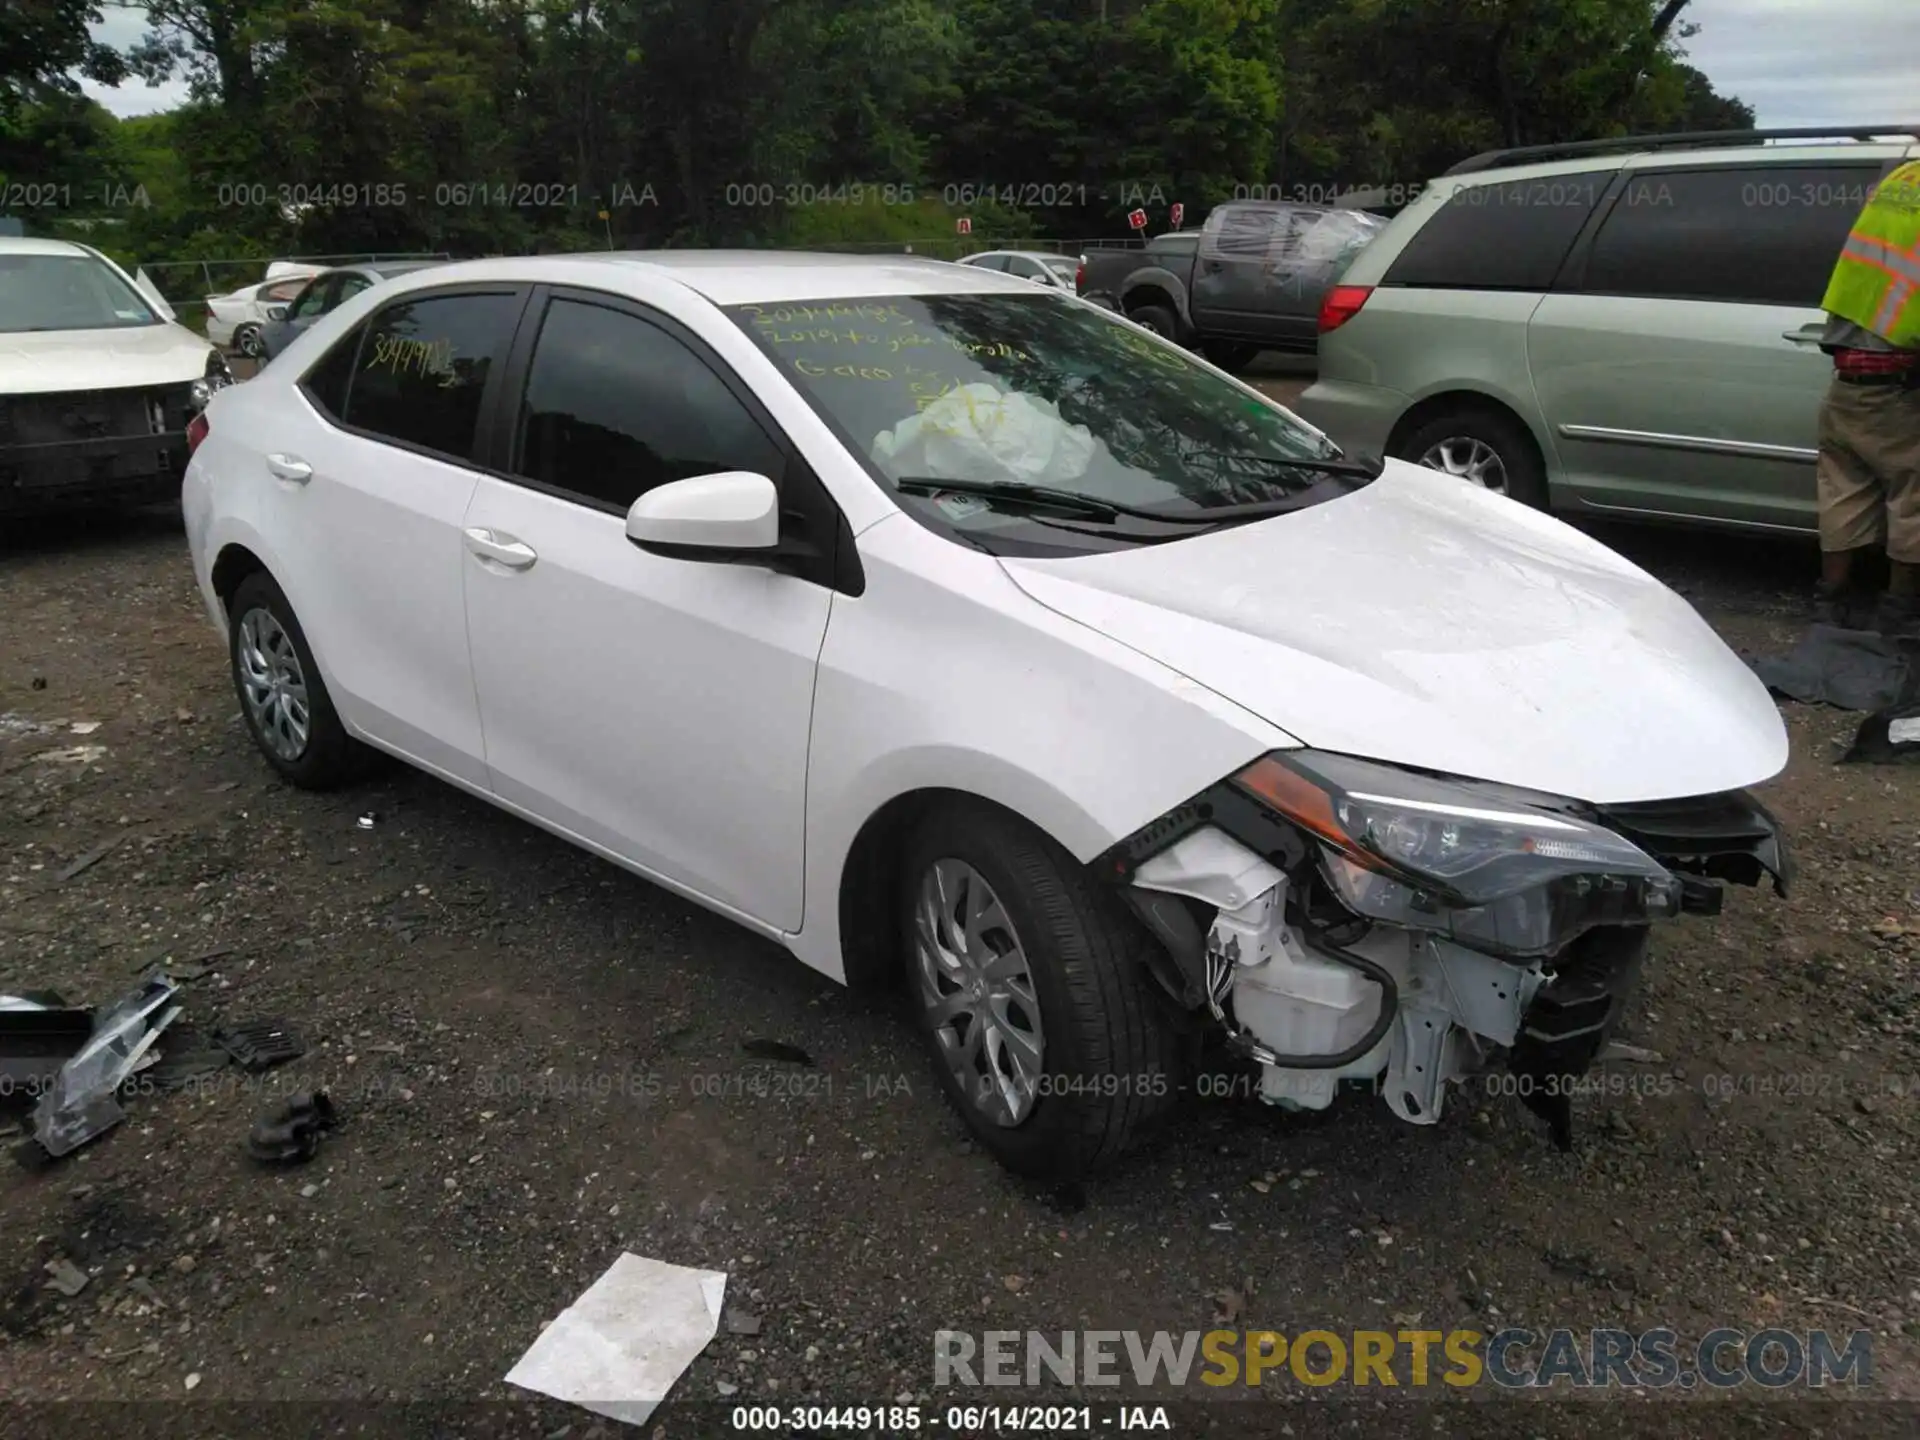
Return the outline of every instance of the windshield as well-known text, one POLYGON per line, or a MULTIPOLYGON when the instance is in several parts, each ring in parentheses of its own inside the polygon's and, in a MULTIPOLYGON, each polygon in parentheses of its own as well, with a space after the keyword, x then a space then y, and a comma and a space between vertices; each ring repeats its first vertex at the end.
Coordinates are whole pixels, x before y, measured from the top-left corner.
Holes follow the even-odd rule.
MULTIPOLYGON (((1339 453, 1288 413, 1113 315, 1054 292, 911 296, 733 306, 727 310, 889 489, 902 479, 1045 486, 1112 503, 1190 517, 1206 509, 1263 502, 1311 491, 1326 477, 1288 463, 1324 460, 1339 453)), ((901 503, 967 531, 1015 532, 1061 523, 1018 516, 980 496, 907 497, 901 503)), ((1108 537, 1130 538, 1124 525, 1108 537)))
POLYGON ((140 294, 108 265, 89 255, 33 254, 0 254, 0 332, 58 331, 120 328, 161 323, 140 294))

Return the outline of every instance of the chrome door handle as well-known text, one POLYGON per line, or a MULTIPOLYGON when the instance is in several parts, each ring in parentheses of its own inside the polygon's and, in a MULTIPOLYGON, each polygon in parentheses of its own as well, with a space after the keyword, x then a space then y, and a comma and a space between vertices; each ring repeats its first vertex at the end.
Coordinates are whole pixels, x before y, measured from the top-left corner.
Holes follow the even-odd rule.
POLYGON ((516 570, 526 570, 536 562, 537 554, 531 547, 513 537, 485 528, 471 527, 464 530, 466 548, 476 556, 516 570))
POLYGON ((268 469, 276 478, 299 484, 306 484, 312 477, 312 466, 296 457, 276 453, 265 456, 268 469))

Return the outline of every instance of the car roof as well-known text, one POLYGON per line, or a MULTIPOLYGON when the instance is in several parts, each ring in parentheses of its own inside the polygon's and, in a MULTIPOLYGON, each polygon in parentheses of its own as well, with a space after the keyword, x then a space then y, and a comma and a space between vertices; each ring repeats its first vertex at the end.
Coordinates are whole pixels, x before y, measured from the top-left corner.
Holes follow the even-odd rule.
POLYGON ((1920 140, 1893 137, 1882 140, 1843 140, 1797 143, 1776 142, 1746 145, 1654 146, 1636 150, 1623 140, 1620 149, 1447 173, 1435 179, 1429 187, 1455 188, 1603 171, 1718 167, 1730 165, 1832 163, 1838 161, 1889 161, 1920 153, 1920 140))
POLYGON ((94 253, 88 247, 64 240, 29 237, 0 237, 0 253, 72 256, 90 256, 94 253))
POLYGON ((1031 282, 1009 274, 917 255, 869 256, 797 251, 711 250, 659 250, 655 251, 599 252, 444 262, 429 279, 432 283, 457 283, 469 280, 597 284, 610 272, 631 271, 676 281, 718 306, 920 295, 988 293, 1037 294, 1031 282))

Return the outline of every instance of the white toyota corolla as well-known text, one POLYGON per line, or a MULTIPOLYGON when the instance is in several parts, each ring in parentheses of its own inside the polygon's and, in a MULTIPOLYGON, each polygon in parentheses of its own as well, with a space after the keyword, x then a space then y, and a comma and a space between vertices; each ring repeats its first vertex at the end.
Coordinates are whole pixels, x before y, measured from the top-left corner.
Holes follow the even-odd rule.
POLYGON ((1170 1109, 1208 1037, 1225 1040, 1270 1102, 1316 1109, 1356 1082, 1415 1124, 1439 1120, 1448 1084, 1500 1063, 1565 1144, 1571 1080, 1587 1071, 1632 989, 1654 920, 1718 909, 1721 882, 1788 884, 1783 837, 1747 789, 1783 768, 1789 743, 1767 691, 1687 603, 1622 557, 1554 519, 1435 471, 1351 457, 1260 393, 1111 313, 1011 277, 928 261, 763 253, 669 252, 472 261, 400 278, 342 306, 194 421, 184 501, 196 577, 228 649, 244 716, 269 764, 298 786, 338 785, 386 751, 773 938, 836 979, 904 985, 954 1104, 1002 1161, 1027 1173, 1079 1174, 1115 1157, 1170 1109))

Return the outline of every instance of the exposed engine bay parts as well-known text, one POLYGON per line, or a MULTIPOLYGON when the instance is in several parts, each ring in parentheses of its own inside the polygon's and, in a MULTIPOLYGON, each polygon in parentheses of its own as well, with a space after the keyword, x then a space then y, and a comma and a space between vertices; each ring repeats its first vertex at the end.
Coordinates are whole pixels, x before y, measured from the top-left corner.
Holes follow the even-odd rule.
POLYGON ((1684 913, 1717 914, 1723 881, 1754 886, 1767 877, 1784 896, 1793 871, 1775 818, 1746 792, 1602 808, 1486 783, 1436 776, 1337 754, 1306 750, 1273 752, 1129 838, 1095 863, 1100 874, 1118 884, 1166 952, 1156 978, 1184 1008, 1210 1012, 1237 1053, 1260 1067, 1262 1098, 1290 1108, 1325 1109, 1343 1082, 1368 1082, 1402 1120, 1432 1125, 1443 1113, 1448 1085, 1504 1062, 1562 1149, 1571 1145, 1570 1080, 1589 1070, 1635 988, 1654 922, 1684 913))

